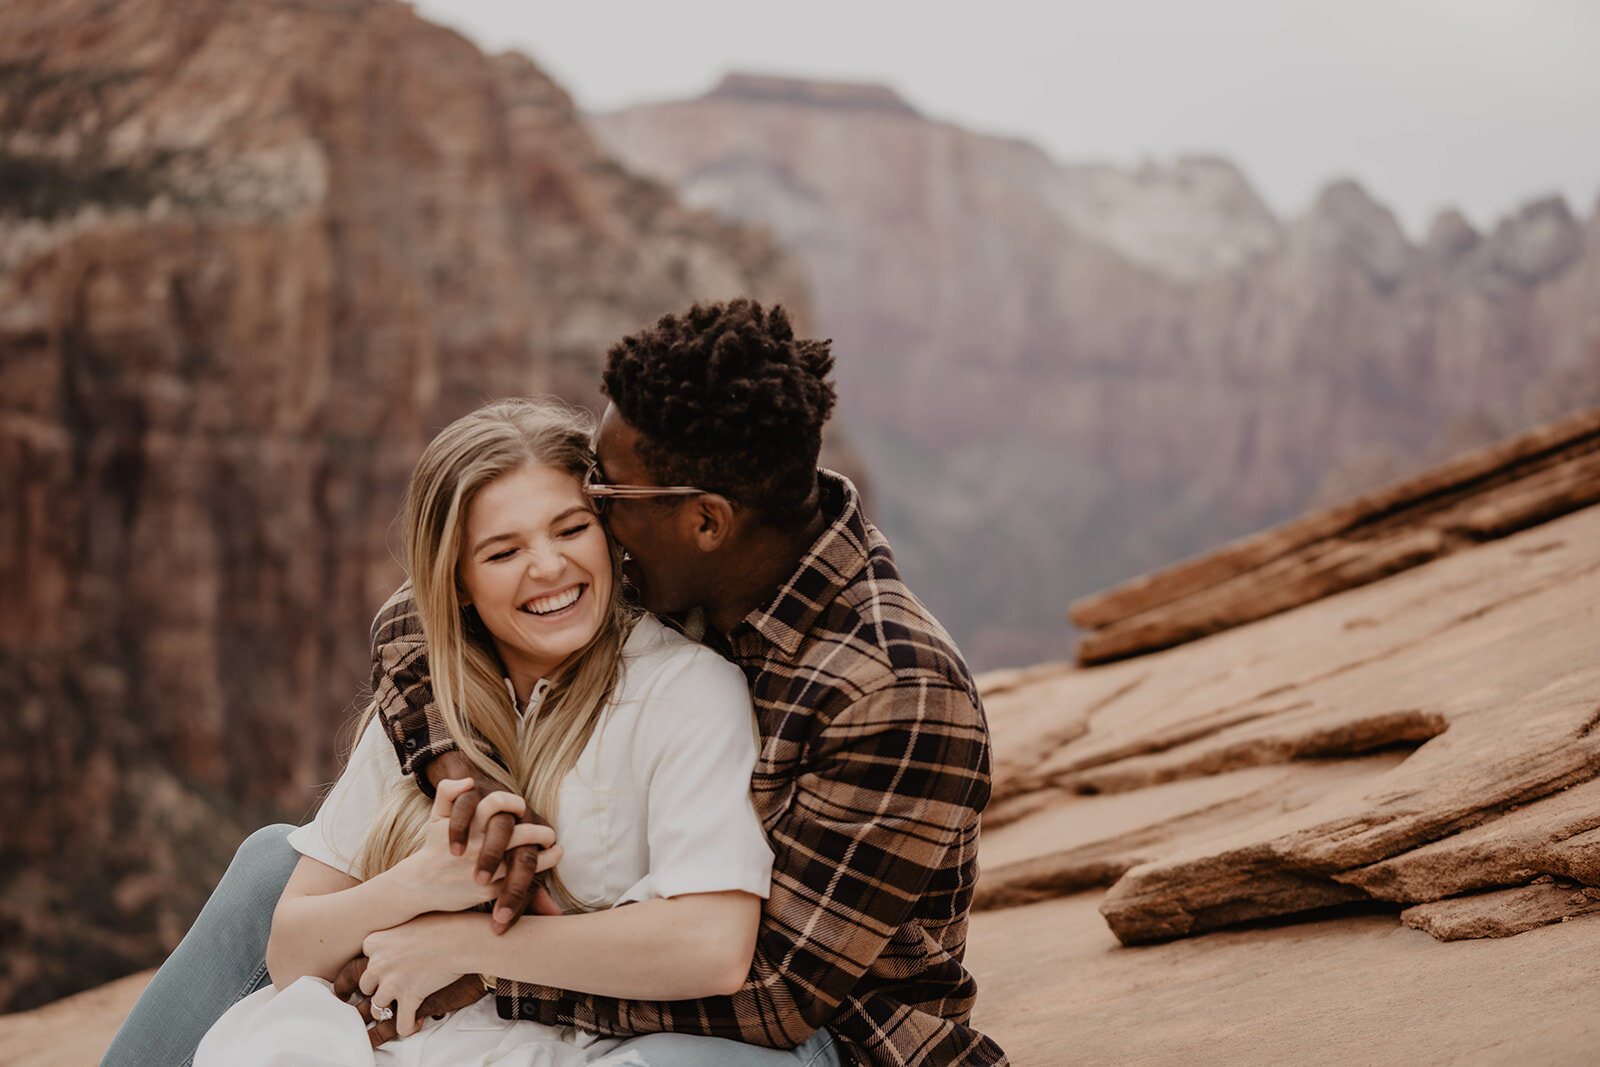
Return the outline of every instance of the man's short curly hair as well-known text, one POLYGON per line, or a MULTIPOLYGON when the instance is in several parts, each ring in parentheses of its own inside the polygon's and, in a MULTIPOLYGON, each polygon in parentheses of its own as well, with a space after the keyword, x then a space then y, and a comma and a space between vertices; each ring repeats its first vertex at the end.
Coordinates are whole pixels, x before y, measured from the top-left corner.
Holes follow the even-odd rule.
POLYGON ((698 303, 682 315, 665 315, 653 325, 623 339, 610 348, 602 385, 621 418, 641 434, 640 458, 661 484, 693 484, 725 495, 758 512, 769 524, 784 525, 804 520, 814 492, 822 429, 835 404, 835 390, 828 378, 834 363, 828 340, 796 339, 785 309, 741 298, 725 303, 698 303))

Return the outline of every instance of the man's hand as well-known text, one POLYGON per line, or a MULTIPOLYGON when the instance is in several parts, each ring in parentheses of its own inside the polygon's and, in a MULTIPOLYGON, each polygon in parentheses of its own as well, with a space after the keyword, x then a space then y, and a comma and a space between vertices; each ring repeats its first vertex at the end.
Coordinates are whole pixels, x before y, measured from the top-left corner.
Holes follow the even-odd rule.
MULTIPOLYGON (((439 783, 421 848, 398 862, 386 876, 396 883, 417 913, 464 910, 495 900, 503 885, 504 866, 492 873, 489 881, 477 876, 475 855, 486 839, 489 822, 498 814, 520 815, 527 807, 521 796, 505 791, 492 792, 476 805, 468 840, 468 855, 452 848, 448 840, 450 820, 456 798, 475 787, 471 779, 447 779, 439 783)), ((533 854, 541 868, 547 868, 560 860, 560 849, 555 844, 553 827, 528 823, 513 823, 509 849, 531 845, 543 847, 533 854)))
MULTIPOLYGON (((517 822, 548 825, 548 821, 530 810, 517 819, 505 812, 491 818, 479 853, 475 877, 479 884, 488 885, 503 861, 506 865, 507 873, 491 915, 491 929, 498 934, 508 930, 528 908, 536 889, 540 888, 539 849, 532 845, 506 850, 517 822)), ((456 797, 451 811, 449 837, 452 853, 460 856, 465 850, 476 806, 486 793, 475 788, 456 797)), ((438 754, 427 766, 426 772, 433 785, 450 778, 477 778, 480 774, 459 751, 438 754)))
MULTIPOLYGON (((354 1002, 364 1020, 372 1024, 368 1031, 371 1046, 375 1048, 398 1036, 398 1021, 394 1016, 374 1022, 371 1012, 373 1003, 370 997, 360 991, 360 980, 368 964, 367 956, 359 956, 346 965, 335 980, 334 991, 341 1000, 348 1001, 354 996, 354 1002)), ((488 992, 477 974, 464 975, 422 1000, 417 1011, 418 1018, 437 1018, 447 1013, 473 1004, 488 992)))

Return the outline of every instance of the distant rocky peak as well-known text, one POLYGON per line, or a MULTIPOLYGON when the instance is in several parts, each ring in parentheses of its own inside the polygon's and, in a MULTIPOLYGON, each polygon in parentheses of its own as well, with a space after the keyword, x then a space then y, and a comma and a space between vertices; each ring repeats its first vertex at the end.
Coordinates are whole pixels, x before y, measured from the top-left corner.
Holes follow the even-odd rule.
POLYGON ((1397 284, 1414 251, 1393 213, 1370 196, 1362 186, 1351 180, 1340 180, 1327 185, 1296 229, 1319 250, 1336 252, 1354 263, 1381 290, 1387 291, 1397 284))
POLYGON ((1170 164, 1147 161, 1134 171, 1108 166, 1069 166, 1060 168, 1045 197, 1061 218, 1077 232, 1110 247, 1133 262, 1174 280, 1186 282, 1240 267, 1278 247, 1282 226, 1236 166, 1217 157, 1183 157, 1170 164))
POLYGON ((1584 237, 1581 226, 1562 197, 1554 196, 1526 204, 1514 215, 1500 222, 1490 236, 1488 246, 1490 259, 1496 270, 1530 286, 1558 274, 1583 254, 1584 237))
POLYGON ((1430 262, 1441 264, 1452 262, 1465 256, 1481 243, 1482 236, 1459 210, 1452 208, 1440 212, 1434 219, 1424 240, 1422 248, 1424 254, 1430 262))
POLYGON ((729 73, 701 99, 759 103, 769 103, 847 111, 865 111, 895 114, 910 118, 920 118, 922 114, 887 85, 865 83, 825 82, 789 77, 748 73, 729 73))

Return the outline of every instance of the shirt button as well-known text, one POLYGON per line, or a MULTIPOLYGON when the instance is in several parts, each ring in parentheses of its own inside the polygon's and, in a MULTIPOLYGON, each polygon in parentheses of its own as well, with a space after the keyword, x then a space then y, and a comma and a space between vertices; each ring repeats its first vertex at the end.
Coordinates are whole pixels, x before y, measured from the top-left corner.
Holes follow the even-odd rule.
POLYGON ((413 738, 408 738, 404 740, 404 745, 407 750, 415 750, 417 747, 417 741, 413 738))

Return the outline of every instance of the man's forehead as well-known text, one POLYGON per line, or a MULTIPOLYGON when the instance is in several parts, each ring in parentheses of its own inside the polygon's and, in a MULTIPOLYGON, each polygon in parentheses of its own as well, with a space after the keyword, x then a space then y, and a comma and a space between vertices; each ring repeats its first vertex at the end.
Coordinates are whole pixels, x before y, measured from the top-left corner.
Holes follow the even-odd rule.
POLYGON ((637 458, 635 443, 638 432, 622 418, 613 405, 608 404, 596 429, 592 444, 597 456, 606 468, 635 465, 637 458))
POLYGON ((603 411, 594 431, 592 443, 597 449, 602 442, 614 441, 620 429, 625 428, 626 424, 616 412, 614 405, 608 403, 603 411))

